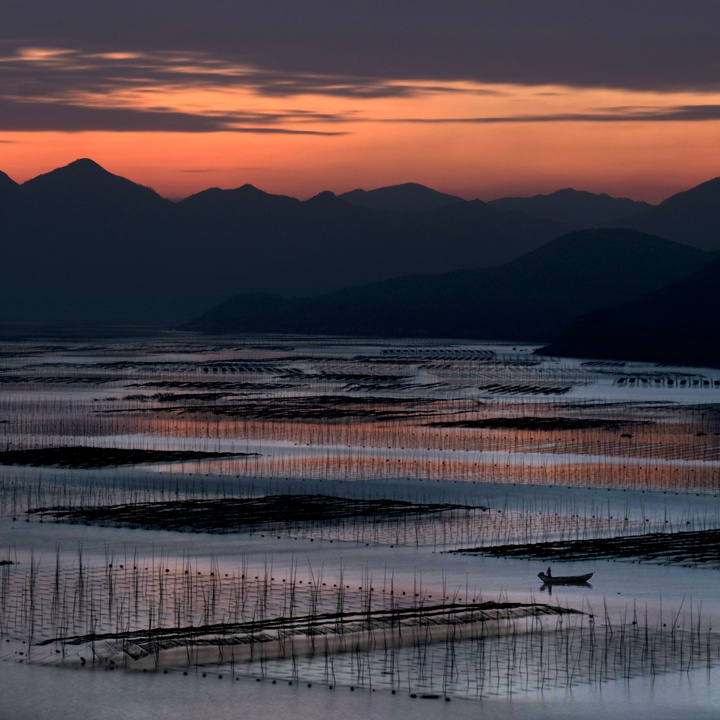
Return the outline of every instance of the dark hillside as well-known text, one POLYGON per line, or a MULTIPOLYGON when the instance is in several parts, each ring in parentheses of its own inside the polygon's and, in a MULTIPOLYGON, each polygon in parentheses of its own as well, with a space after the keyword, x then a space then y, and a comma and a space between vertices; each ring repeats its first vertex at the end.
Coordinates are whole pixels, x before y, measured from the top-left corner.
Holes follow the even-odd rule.
POLYGON ((416 183, 407 183, 398 185, 380 188, 369 191, 359 189, 338 195, 341 199, 351 204, 369 208, 391 210, 402 212, 421 212, 448 205, 464 202, 462 198, 440 192, 416 183))
POLYGON ((666 287, 614 308, 592 312, 580 317, 552 343, 541 350, 541 354, 606 359, 635 360, 716 367, 720 366, 720 259, 716 259, 701 270, 666 287))
POLYGON ((313 297, 286 299, 271 295, 240 295, 217 306, 189 323, 188 328, 216 332, 296 332, 430 337, 459 337, 493 339, 540 340, 554 337, 581 313, 627 300, 647 290, 656 289, 703 266, 710 258, 696 249, 629 230, 578 231, 560 238, 501 267, 462 271, 440 275, 408 276, 313 297))
POLYGON ((658 205, 624 220, 617 224, 692 245, 708 251, 720 250, 720 178, 716 178, 687 191, 672 196, 658 205))
POLYGON ((0 274, 0 321, 122 323, 175 323, 237 292, 276 292, 291 295, 311 295, 410 273, 442 272, 501 264, 543 244, 562 233, 565 226, 515 213, 496 211, 480 203, 465 203, 413 213, 354 206, 327 192, 305 202, 265 193, 247 184, 234 190, 211 189, 174 204, 149 189, 108 172, 91 160, 82 159, 19 185, 0 177, 0 226, 4 251, 0 274))
POLYGON ((493 207, 501 209, 520 211, 532 216, 565 223, 578 229, 604 227, 615 224, 622 219, 640 212, 651 207, 649 204, 624 198, 615 198, 605 194, 597 194, 568 188, 545 195, 537 195, 529 197, 511 197, 498 199, 488 203, 493 207))

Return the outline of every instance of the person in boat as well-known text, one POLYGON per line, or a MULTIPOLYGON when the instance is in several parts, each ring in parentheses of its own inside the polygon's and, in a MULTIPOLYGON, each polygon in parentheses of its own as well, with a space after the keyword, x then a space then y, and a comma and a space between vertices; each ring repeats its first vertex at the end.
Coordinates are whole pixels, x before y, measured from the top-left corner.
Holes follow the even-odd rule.
POLYGON ((551 567, 548 567, 547 571, 546 572, 546 576, 548 577, 552 577, 551 572, 551 567))

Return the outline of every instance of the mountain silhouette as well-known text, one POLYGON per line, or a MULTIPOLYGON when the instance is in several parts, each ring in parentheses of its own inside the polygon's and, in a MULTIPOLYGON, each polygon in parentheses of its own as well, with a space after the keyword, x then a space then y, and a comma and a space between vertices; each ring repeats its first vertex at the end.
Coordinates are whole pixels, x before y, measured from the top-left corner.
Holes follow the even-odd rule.
POLYGON ((520 211, 532 216, 561 222, 578 229, 604 227, 615 224, 622 219, 652 207, 646 203, 624 198, 615 198, 605 194, 598 194, 566 188, 549 194, 526 197, 507 197, 488 202, 492 207, 508 210, 520 211))
POLYGON ((595 311, 581 316, 553 342, 540 350, 539 354, 618 360, 634 360, 697 366, 720 367, 720 257, 695 273, 665 287, 614 308, 595 311))
POLYGON ((0 219, 6 239, 3 262, 0 266, 0 320, 149 323, 175 324, 238 292, 272 292, 293 295, 311 295, 410 273, 439 272, 501 264, 541 245, 567 230, 564 225, 491 208, 477 200, 415 213, 354 206, 328 192, 305 201, 270 194, 248 185, 232 190, 209 189, 176 203, 163 198, 150 189, 108 172, 91 160, 82 159, 16 186, 11 199, 0 193, 0 219))
POLYGON ((0 305, 4 319, 59 321, 91 318, 129 321, 149 314, 146 309, 162 302, 176 281, 171 278, 175 265, 171 228, 168 224, 173 211, 173 203, 162 198, 152 190, 111 174, 92 161, 83 159, 23 183, 10 202, 2 205, 2 221, 8 240, 3 264, 0 268, 0 305))
POLYGON ((368 191, 358 189, 338 195, 340 198, 351 204, 373 209, 392 210, 403 212, 421 212, 465 201, 462 198, 437 191, 417 183, 405 183, 397 185, 380 188, 368 191))
POLYGON ((0 198, 15 192, 18 189, 19 185, 13 180, 4 172, 0 171, 0 198))
POLYGON ((122 198, 130 192, 139 197, 162 199, 155 191, 109 172, 91 159, 83 158, 27 181, 22 185, 25 191, 47 201, 75 201, 79 198, 94 201, 112 194, 122 198))
POLYGON ((195 282, 228 288, 225 297, 241 287, 248 291, 306 295, 413 272, 420 273, 499 264, 536 247, 562 233, 564 226, 514 213, 495 211, 478 201, 411 215, 350 205, 330 192, 324 192, 304 202, 291 198, 267 194, 249 185, 235 190, 209 190, 178 203, 183 236, 193 238, 193 244, 204 246, 205 256, 194 265, 195 282), (203 276, 205 260, 207 273, 203 276))
POLYGON ((443 337, 537 341, 554 337, 582 313, 595 308, 612 305, 660 287, 703 266, 711 259, 707 254, 690 247, 634 231, 609 229, 572 232, 503 266, 436 275, 408 276, 312 297, 286 299, 277 295, 255 294, 235 296, 188 323, 185 328, 213 332, 256 332, 353 334, 388 336, 443 337))
POLYGON ((647 209, 638 214, 625 219, 617 224, 685 243, 707 250, 720 250, 720 177, 704 183, 689 190, 675 194, 658 205, 647 209))

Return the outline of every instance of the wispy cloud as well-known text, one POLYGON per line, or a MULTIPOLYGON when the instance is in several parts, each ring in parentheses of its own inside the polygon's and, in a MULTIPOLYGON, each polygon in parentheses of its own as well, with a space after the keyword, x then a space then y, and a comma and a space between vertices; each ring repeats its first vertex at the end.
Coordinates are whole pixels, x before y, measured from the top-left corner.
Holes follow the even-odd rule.
POLYGON ((312 128, 307 125, 328 125, 348 121, 348 115, 303 108, 259 109, 252 106, 264 97, 276 100, 306 95, 361 98, 404 97, 438 89, 395 85, 371 79, 313 75, 290 75, 230 64, 198 54, 159 52, 154 54, 130 52, 85 53, 67 49, 22 47, 0 57, 0 70, 3 80, 0 96, 0 130, 56 130, 68 132, 90 130, 265 133, 331 136, 345 133, 338 130, 312 128))
MULTIPOLYGON (((280 71, 233 63, 200 53, 155 52, 151 53, 117 52, 94 53, 63 49, 20 47, 13 52, 0 57, 0 62, 6 90, 52 97, 71 91, 102 92, 110 90, 155 84, 160 85, 251 89, 257 96, 288 97, 308 94, 360 98, 402 97, 436 92, 461 91, 457 88, 436 83, 406 83, 373 77, 326 73, 322 74, 297 71, 280 71)), ((494 90, 473 90, 485 94, 496 94, 494 90)))
MULTIPOLYGON (((607 96, 607 106, 585 98, 577 89, 558 86, 484 86, 468 81, 415 80, 411 82, 377 77, 273 70, 232 62, 206 53, 169 51, 142 52, 133 50, 87 51, 58 47, 22 45, 11 47, 6 43, 0 55, 0 131, 56 130, 65 132, 96 131, 213 133, 218 132, 326 136, 349 134, 353 125, 372 122, 419 124, 473 124, 593 122, 703 122, 720 120, 720 103, 672 103, 673 96, 667 93, 645 105, 618 105, 619 92, 582 91, 607 96), (413 114, 422 104, 427 113, 413 114), (388 100, 387 109, 377 105, 388 100)), ((706 97, 717 101, 717 93, 706 97)))
POLYGON ((447 117, 425 118, 402 117, 377 119, 373 122, 424 124, 447 124, 490 125, 498 123, 550 123, 573 122, 704 122, 720 120, 720 105, 683 105, 677 106, 638 109, 630 108, 610 109, 606 112, 553 113, 539 115, 527 115, 523 114, 479 117, 447 117))
POLYGON ((697 122, 716 121, 720 120, 720 105, 687 105, 653 108, 628 108, 610 109, 604 112, 553 113, 545 114, 522 114, 502 116, 414 118, 410 117, 384 118, 373 121, 387 123, 430 124, 487 124, 585 122, 697 122))
POLYGON ((65 105, 59 102, 16 102, 0 99, 0 131, 11 132, 45 131, 76 132, 86 131, 159 132, 207 133, 218 132, 329 136, 345 134, 341 131, 316 130, 278 126, 274 127, 261 124, 275 122, 260 116, 239 118, 233 115, 207 115, 165 111, 138 110, 130 108, 106 108, 65 105))
MULTIPOLYGON (((346 0, 342 2, 282 0, 261 1, 213 0, 209 3, 172 0, 125 0, 111 4, 88 0, 7 0, 3 5, 0 39, 43 50, 55 47, 86 48, 91 59, 106 63, 138 62, 163 50, 179 71, 182 57, 186 55, 190 72, 198 72, 197 59, 214 57, 220 74, 235 66, 263 67, 280 78, 331 74, 352 80, 339 93, 363 88, 354 78, 377 78, 383 81, 412 83, 432 77, 443 83, 462 80, 483 84, 563 85, 584 88, 609 88, 647 91, 720 90, 718 0, 595 0, 446 0, 441 5, 435 0, 346 0)), ((36 55, 36 63, 57 63, 58 57, 36 55)), ((209 62, 202 62, 204 73, 212 69, 209 62)), ((283 93, 281 81, 274 88, 283 93)))

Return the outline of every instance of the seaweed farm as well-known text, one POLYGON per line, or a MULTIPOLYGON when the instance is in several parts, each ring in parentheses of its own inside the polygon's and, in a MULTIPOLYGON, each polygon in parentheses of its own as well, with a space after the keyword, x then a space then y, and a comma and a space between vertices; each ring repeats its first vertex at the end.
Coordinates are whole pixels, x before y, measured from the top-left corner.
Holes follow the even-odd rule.
POLYGON ((599 718, 622 707, 635 717, 713 716, 720 659, 720 370, 539 357, 526 345, 281 336, 208 337, 170 333, 140 338, 5 341, 0 349, 0 693, 21 703, 28 687, 102 687, 124 708, 130 697, 162 697, 176 718, 194 717, 213 701, 228 718, 239 705, 284 716, 300 701, 319 717, 334 717, 341 711, 319 693, 339 697, 351 716, 430 713, 459 716, 599 718), (550 565, 553 577, 592 577, 588 582, 544 583, 537 576, 550 565))

